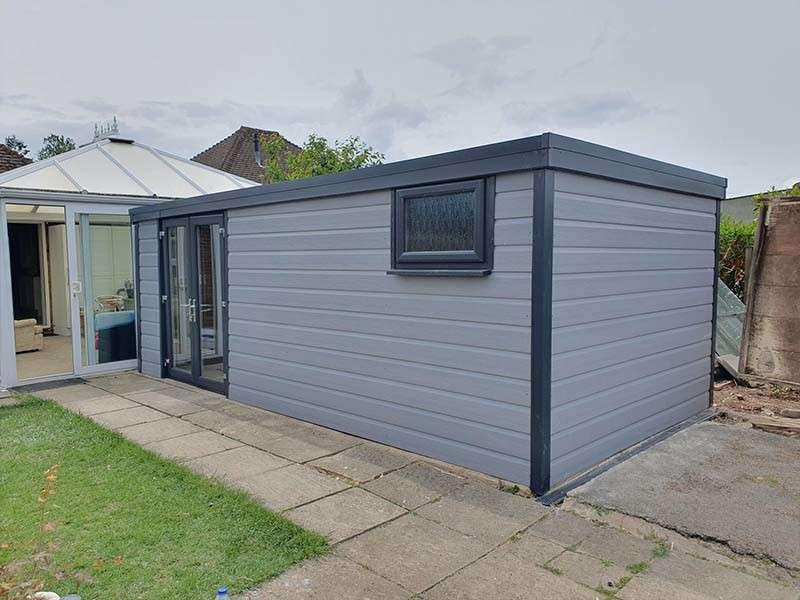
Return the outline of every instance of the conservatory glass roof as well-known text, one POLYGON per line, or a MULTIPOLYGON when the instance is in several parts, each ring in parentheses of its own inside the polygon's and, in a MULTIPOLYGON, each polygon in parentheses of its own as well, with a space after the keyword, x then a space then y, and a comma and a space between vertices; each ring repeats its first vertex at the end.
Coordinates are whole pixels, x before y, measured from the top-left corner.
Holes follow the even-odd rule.
POLYGON ((0 174, 0 187, 18 189, 163 198, 184 198, 222 191, 255 186, 255 182, 188 160, 134 141, 116 137, 109 137, 42 161, 38 161, 0 174))

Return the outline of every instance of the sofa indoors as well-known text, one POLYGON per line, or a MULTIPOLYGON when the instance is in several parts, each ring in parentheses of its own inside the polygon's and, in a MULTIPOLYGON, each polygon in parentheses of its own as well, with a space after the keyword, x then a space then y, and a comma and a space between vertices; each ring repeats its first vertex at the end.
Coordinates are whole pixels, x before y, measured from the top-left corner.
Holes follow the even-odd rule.
POLYGON ((35 318, 28 318, 30 319, 14 320, 15 334, 15 343, 16 353, 41 350, 43 347, 43 327, 38 325, 35 318))

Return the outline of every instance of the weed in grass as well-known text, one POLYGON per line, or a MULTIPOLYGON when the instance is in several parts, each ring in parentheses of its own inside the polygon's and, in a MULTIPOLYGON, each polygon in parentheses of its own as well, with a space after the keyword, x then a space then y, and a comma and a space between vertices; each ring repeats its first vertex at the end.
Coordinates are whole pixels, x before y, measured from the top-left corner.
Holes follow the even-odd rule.
POLYGON ((608 568, 614 565, 614 562, 610 560, 606 559, 601 559, 601 563, 603 567, 608 568))
POLYGON ((646 571, 649 567, 648 563, 642 562, 631 564, 626 567, 626 568, 630 573, 634 575, 642 573, 646 571))

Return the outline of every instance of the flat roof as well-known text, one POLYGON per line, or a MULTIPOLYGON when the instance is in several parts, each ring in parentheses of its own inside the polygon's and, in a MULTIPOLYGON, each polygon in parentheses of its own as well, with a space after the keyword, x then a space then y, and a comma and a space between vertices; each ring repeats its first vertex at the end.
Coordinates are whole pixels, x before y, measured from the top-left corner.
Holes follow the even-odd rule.
POLYGON ((248 207, 274 203, 294 201, 455 180, 529 169, 550 169, 590 175, 715 199, 724 199, 727 180, 718 176, 552 133, 545 134, 328 175, 217 193, 179 200, 156 206, 143 206, 131 210, 132 221, 139 221, 248 207))

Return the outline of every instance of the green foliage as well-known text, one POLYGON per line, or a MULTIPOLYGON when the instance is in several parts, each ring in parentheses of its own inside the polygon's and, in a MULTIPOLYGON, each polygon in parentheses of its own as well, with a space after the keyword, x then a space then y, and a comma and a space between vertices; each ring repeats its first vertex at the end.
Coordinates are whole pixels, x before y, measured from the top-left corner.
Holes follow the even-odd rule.
POLYGON ((744 295, 744 283, 746 264, 746 248, 752 248, 756 229, 756 222, 742 223, 724 214, 720 223, 720 279, 741 299, 744 295))
POLYGON ((285 140, 279 136, 262 137, 262 145, 266 150, 268 158, 265 167, 263 183, 273 183, 281 181, 301 179, 381 164, 385 156, 353 135, 343 141, 337 140, 331 145, 326 138, 312 133, 299 152, 291 152, 288 148, 285 140))
POLYGON ((39 160, 43 160, 69 151, 77 148, 73 139, 59 134, 52 133, 43 139, 43 145, 37 155, 39 160))
POLYGON ((790 190, 777 190, 774 186, 768 191, 754 196, 754 212, 758 210, 760 206, 765 200, 786 197, 800 197, 800 182, 798 182, 790 190))
POLYGON ((4 144, 9 148, 24 156, 28 156, 29 150, 26 144, 22 140, 18 138, 13 134, 5 137, 4 144))
POLYGON ((321 536, 308 532, 264 508, 242 492, 229 489, 162 458, 93 423, 58 406, 29 396, 19 405, 0 409, 0 597, 16 600, 37 589, 50 589, 62 595, 75 592, 85 599, 144 599, 152 600, 213 598, 216 587, 227 584, 235 595, 281 573, 298 561, 327 552, 327 544, 321 536))

